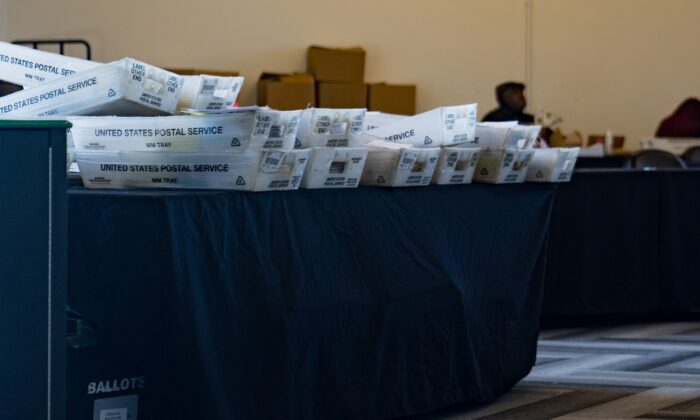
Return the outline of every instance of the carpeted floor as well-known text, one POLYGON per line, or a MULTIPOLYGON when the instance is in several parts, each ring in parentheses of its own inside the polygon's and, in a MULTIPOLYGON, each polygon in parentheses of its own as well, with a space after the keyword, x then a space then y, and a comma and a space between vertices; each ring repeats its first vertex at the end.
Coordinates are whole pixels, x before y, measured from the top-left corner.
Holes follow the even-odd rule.
POLYGON ((645 419, 700 419, 700 322, 684 322, 635 325, 592 329, 547 330, 540 334, 537 363, 531 374, 506 395, 490 405, 474 409, 456 407, 411 418, 411 420, 524 419, 602 419, 615 420, 640 418, 645 419))

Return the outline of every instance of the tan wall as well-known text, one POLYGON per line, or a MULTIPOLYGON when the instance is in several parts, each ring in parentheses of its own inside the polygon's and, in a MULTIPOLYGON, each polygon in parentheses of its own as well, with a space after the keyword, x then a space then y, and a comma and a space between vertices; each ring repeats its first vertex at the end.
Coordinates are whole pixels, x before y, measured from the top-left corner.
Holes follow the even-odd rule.
POLYGON ((668 115, 685 98, 692 95, 700 96, 700 0, 534 0, 534 15, 533 108, 541 107, 557 112, 565 119, 564 127, 568 129, 580 128, 586 133, 603 133, 608 129, 627 136, 630 148, 636 148, 638 139, 654 133, 661 119, 668 115))
MULTIPOLYGON (((480 116, 494 106, 493 87, 505 79, 526 79, 526 0, 357 0, 351 1, 315 0, 259 0, 242 2, 218 0, 191 2, 167 0, 0 0, 0 12, 7 1, 8 29, 0 16, 0 36, 6 39, 80 37, 92 42, 97 60, 106 61, 129 55, 162 66, 193 66, 240 71, 249 80, 241 97, 243 104, 253 103, 255 81, 261 71, 302 71, 305 66, 305 47, 311 44, 339 46, 362 45, 367 51, 366 80, 418 84, 418 111, 442 105, 475 101, 480 103, 480 116)), ((531 111, 542 108, 562 115, 565 129, 581 129, 584 134, 602 132, 609 128, 636 140, 653 132, 660 119, 667 115, 685 96, 700 95, 700 57, 698 53, 700 0, 533 0, 533 19, 531 111)))
POLYGON ((441 105, 478 102, 485 108, 494 106, 493 85, 505 79, 522 79, 524 75, 524 0, 356 0, 350 1, 316 0, 283 1, 267 0, 242 1, 202 0, 191 2, 167 0, 10 0, 11 37, 84 37, 94 45, 95 59, 104 61, 130 56, 163 66, 193 66, 240 71, 248 80, 241 97, 243 103, 253 103, 255 82, 261 71, 304 71, 306 47, 311 44, 338 46, 363 46, 367 51, 366 80, 418 84, 417 109, 425 110, 441 105))
POLYGON ((8 12, 8 7, 7 0, 0 0, 0 39, 8 39, 10 36, 8 25, 8 18, 7 20, 8 12))

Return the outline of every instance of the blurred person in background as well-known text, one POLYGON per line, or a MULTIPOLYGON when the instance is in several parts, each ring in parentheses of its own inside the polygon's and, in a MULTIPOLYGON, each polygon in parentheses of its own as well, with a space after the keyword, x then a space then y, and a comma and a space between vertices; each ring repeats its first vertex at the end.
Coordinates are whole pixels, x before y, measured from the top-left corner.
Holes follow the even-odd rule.
POLYGON ((483 119, 484 122, 493 122, 516 121, 521 124, 534 124, 534 116, 524 112, 527 102, 524 94, 525 86, 523 83, 515 82, 506 82, 496 86, 496 97, 500 107, 488 113, 483 119))
POLYGON ((661 138, 696 138, 700 137, 700 101, 696 98, 688 98, 675 110, 673 114, 664 119, 660 124, 656 132, 656 137, 661 138))

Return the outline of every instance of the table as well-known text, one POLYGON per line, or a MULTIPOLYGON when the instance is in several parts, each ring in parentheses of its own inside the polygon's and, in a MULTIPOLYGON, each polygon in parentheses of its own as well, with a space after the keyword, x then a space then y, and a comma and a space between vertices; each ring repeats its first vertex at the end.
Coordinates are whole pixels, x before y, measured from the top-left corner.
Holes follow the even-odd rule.
POLYGON ((69 301, 94 329, 98 344, 68 351, 68 410, 71 420, 91 419, 96 406, 137 406, 140 415, 172 419, 392 418, 461 403, 480 404, 503 394, 530 371, 535 359, 544 268, 546 234, 556 186, 546 185, 472 185, 399 189, 309 190, 263 193, 195 191, 91 191, 76 187, 69 189, 69 301))
POLYGON ((700 311, 700 248, 697 244, 700 233, 700 170, 639 171, 635 170, 578 170, 570 183, 559 185, 553 213, 547 255, 547 267, 543 311, 544 317, 565 317, 628 314, 690 313, 700 311))
POLYGON ((576 169, 582 169, 600 168, 609 169, 626 169, 631 168, 633 164, 633 160, 632 156, 619 154, 619 155, 604 156, 598 157, 579 157, 576 162, 576 169))
POLYGON ((65 418, 64 392, 66 260, 66 129, 71 125, 62 121, 22 121, 0 121, 0 155, 4 158, 0 170, 0 264, 0 388, 0 419, 39 419, 60 420, 65 418))

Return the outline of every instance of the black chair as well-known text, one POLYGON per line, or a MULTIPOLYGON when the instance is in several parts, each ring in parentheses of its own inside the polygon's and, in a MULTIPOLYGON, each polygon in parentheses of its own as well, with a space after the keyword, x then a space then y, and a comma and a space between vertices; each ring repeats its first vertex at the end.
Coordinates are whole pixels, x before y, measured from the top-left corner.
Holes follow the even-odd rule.
POLYGON ((694 146, 689 148, 683 153, 682 157, 688 167, 700 167, 700 146, 694 146))
POLYGON ((84 47, 85 51, 85 58, 90 61, 92 57, 92 49, 90 45, 87 41, 80 39, 45 40, 39 39, 31 39, 27 40, 16 40, 12 42, 14 44, 33 48, 38 50, 40 46, 58 46, 60 55, 65 55, 65 45, 78 45, 84 47))
MULTIPOLYGON (((92 49, 90 45, 87 41, 80 39, 47 40, 36 39, 38 40, 18 40, 11 42, 14 44, 33 48, 34 49, 38 49, 42 46, 58 46, 59 54, 64 55, 66 46, 71 46, 78 45, 83 47, 85 51, 85 58, 90 61, 92 57, 92 49)), ((6 96, 16 92, 22 90, 22 86, 0 81, 0 97, 6 96)))
POLYGON ((647 170, 652 169, 671 169, 675 168, 680 169, 685 169, 686 166, 682 159, 675 155, 665 151, 652 149, 648 149, 637 152, 633 157, 633 168, 638 169, 643 169, 647 170))

